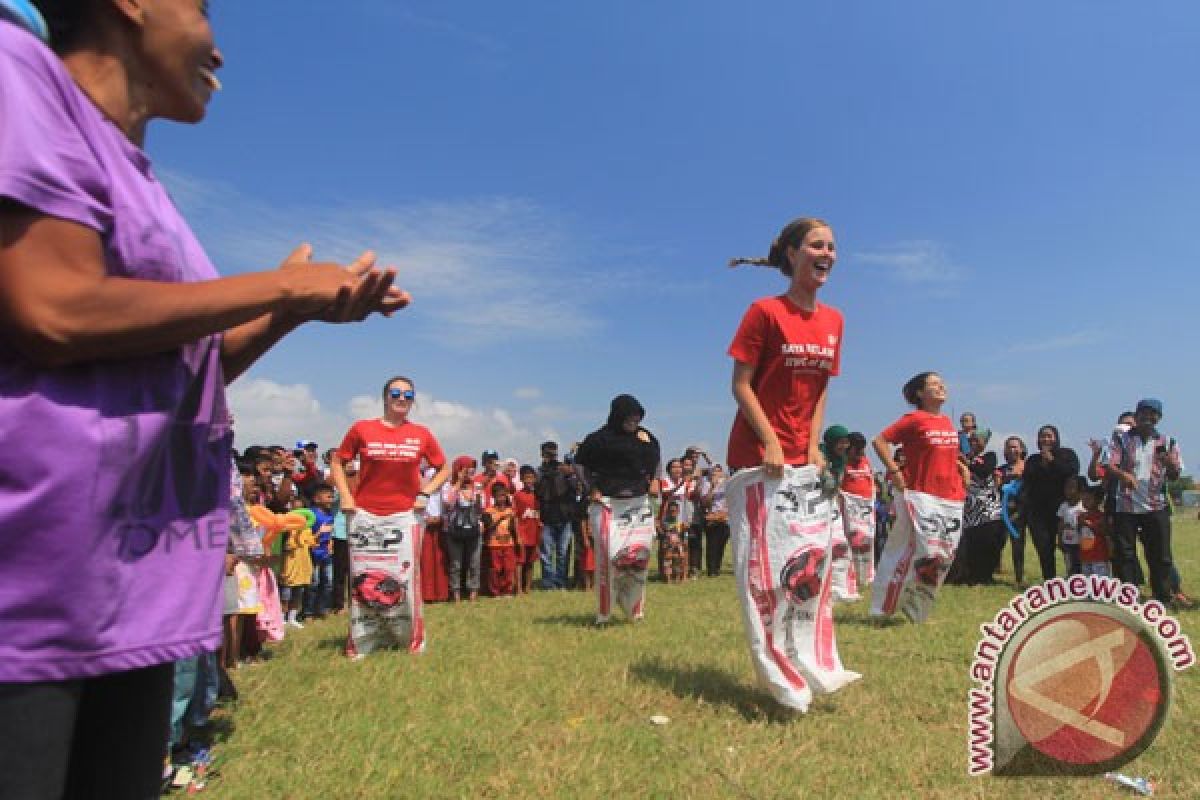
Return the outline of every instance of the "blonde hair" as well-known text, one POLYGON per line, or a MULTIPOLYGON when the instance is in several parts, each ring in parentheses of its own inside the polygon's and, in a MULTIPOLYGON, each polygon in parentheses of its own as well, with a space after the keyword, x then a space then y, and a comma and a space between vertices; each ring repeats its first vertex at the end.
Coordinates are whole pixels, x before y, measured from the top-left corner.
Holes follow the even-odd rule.
POLYGON ((802 217, 793 220, 786 225, 772 242, 767 257, 741 257, 731 259, 728 263, 729 267, 735 267, 743 264, 747 265, 769 267, 779 269, 781 273, 788 277, 792 276, 792 268, 787 256, 787 249, 801 246, 808 233, 817 228, 823 227, 830 228, 829 224, 822 219, 811 217, 802 217))

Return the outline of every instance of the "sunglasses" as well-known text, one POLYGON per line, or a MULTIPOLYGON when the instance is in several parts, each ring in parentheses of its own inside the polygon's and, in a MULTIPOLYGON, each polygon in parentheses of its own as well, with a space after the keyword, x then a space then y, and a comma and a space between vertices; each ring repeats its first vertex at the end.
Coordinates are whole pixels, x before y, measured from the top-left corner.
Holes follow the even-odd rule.
POLYGON ((388 389, 388 397, 392 399, 399 399, 401 398, 412 401, 415 397, 415 393, 412 389, 404 390, 396 388, 388 389))

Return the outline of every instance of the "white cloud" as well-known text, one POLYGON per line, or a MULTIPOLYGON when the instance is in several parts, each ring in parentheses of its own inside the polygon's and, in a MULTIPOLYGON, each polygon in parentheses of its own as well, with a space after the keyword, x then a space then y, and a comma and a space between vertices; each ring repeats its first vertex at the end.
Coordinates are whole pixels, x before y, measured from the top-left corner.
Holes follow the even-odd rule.
POLYGON ((949 259, 944 244, 930 240, 913 240, 890 244, 873 250, 857 252, 851 255, 855 261, 880 268, 896 280, 908 284, 940 286, 948 289, 947 284, 955 284, 964 279, 967 271, 949 259))
POLYGON ((443 346, 479 350, 499 331, 513 337, 554 329, 559 337, 585 336, 599 329, 600 320, 586 309, 581 298, 593 299, 603 290, 573 258, 591 249, 579 246, 579 233, 568 230, 562 219, 520 198, 494 197, 451 203, 418 203, 375 209, 283 208, 251 198, 230 186, 167 171, 162 177, 223 272, 268 268, 281 262, 301 241, 313 244, 315 259, 347 263, 369 247, 375 250, 380 264, 398 266, 397 284, 414 294, 414 305, 405 313, 416 333, 443 346))
POLYGON ((242 379, 228 389, 228 399, 235 418, 236 446, 242 449, 252 444, 279 444, 290 447, 299 439, 312 439, 325 448, 338 445, 352 420, 349 416, 324 409, 314 396, 309 386, 302 384, 286 385, 263 379, 242 379))
MULTIPOLYGON (((245 379, 232 386, 227 395, 234 413, 238 448, 254 444, 280 444, 290 446, 299 439, 314 439, 324 448, 338 445, 354 420, 378 417, 382 411, 379 396, 360 395, 347 399, 343 411, 323 407, 307 384, 287 385, 264 379, 245 379)), ((559 432, 531 413, 529 420, 500 407, 478 408, 419 392, 411 418, 432 430, 449 459, 464 453, 477 457, 485 449, 495 449, 504 457, 514 457, 526 463, 536 459, 540 442, 549 439, 561 439, 559 432)))
POLYGON ((1067 334, 1029 342, 1015 344, 1007 348, 1006 352, 1011 354, 1020 353, 1030 353, 1054 351, 1097 344, 1104 340, 1106 334, 1097 330, 1079 330, 1067 334))

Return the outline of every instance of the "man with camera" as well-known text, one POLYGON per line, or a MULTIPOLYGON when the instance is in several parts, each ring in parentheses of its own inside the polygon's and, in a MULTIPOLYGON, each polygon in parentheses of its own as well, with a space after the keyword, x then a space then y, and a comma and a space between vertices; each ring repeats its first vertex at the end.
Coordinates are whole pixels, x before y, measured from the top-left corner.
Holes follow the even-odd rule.
POLYGON ((1151 585, 1155 599, 1170 607, 1174 607, 1173 593, 1170 513, 1166 495, 1166 481, 1178 479, 1183 469, 1182 458, 1176 440, 1159 432, 1156 427, 1162 416, 1162 402, 1153 397, 1140 400, 1135 411, 1135 425, 1129 430, 1113 438, 1107 466, 1108 474, 1117 481, 1114 533, 1113 563, 1118 577, 1127 582, 1136 581, 1136 540, 1141 539, 1150 574, 1151 585))
POLYGON ((542 537, 540 551, 540 558, 542 566, 542 589, 565 589, 568 575, 570 545, 573 537, 572 523, 577 513, 578 478, 572 465, 558 461, 558 444, 548 440, 541 445, 542 464, 539 469, 535 490, 542 523, 542 537))

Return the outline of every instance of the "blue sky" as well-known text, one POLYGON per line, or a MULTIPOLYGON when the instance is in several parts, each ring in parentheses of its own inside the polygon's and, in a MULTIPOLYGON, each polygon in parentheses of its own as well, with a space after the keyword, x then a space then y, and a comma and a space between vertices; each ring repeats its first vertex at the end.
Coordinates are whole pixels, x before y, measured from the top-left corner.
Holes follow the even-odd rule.
POLYGON ((749 302, 786 286, 778 273, 724 267, 730 256, 763 255, 781 224, 798 215, 820 215, 833 223, 841 256, 822 298, 847 317, 842 376, 833 383, 828 418, 873 435, 905 410, 898 388, 914 372, 934 368, 948 379, 952 411, 974 410, 993 431, 1032 436, 1038 424, 1053 421, 1080 452, 1141 395, 1158 395, 1167 407, 1163 428, 1179 438, 1187 461, 1200 441, 1190 335, 1199 297, 1191 273, 1200 251, 1195 222, 1200 170, 1199 10, 1191 3, 1040 2, 656 3, 579 4, 451 2, 251 3, 216 0, 212 16, 227 65, 207 120, 198 128, 160 123, 150 131, 148 150, 223 273, 275 266, 299 241, 311 241, 320 257, 346 260, 368 246, 395 265, 415 304, 394 319, 344 327, 312 326, 282 343, 231 390, 242 443, 309 437, 331 443, 353 418, 377 414, 378 387, 392 373, 410 374, 421 394, 418 414, 455 453, 490 446, 527 461, 544 435, 571 442, 601 423, 613 394, 635 393, 669 452, 700 441, 722 457, 733 410, 726 345, 749 302))

